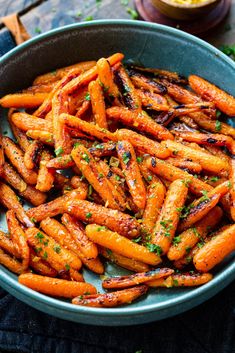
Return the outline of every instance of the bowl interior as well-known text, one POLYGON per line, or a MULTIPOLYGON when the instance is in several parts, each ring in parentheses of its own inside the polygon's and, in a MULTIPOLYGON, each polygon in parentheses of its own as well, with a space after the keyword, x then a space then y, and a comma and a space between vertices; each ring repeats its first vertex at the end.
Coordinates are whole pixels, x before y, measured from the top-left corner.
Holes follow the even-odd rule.
MULTIPOLYGON (((8 53, 1 59, 0 68, 0 96, 14 92, 30 85, 37 75, 80 61, 97 59, 119 51, 125 53, 125 61, 143 65, 147 67, 161 68, 176 71, 182 75, 197 74, 213 82, 235 96, 235 66, 231 60, 227 58, 215 48, 196 38, 177 30, 163 26, 145 23, 128 21, 98 21, 93 23, 74 25, 52 31, 28 42, 8 53)), ((116 325, 131 324, 150 321, 173 315, 189 308, 201 302, 216 293, 235 278, 234 256, 229 258, 214 271, 215 276, 214 280, 203 287, 192 289, 163 289, 153 290, 144 298, 126 307, 114 309, 97 309, 78 307, 64 301, 44 296, 24 287, 17 282, 17 277, 4 268, 0 266, 0 284, 18 298, 37 308, 65 319, 92 324, 116 325)), ((100 277, 85 270, 85 277, 87 281, 92 283, 102 292, 100 277)), ((128 273, 117 266, 107 265, 105 274, 112 275, 128 273)), ((6 119, 6 111, 1 110, 2 120, 1 127, 3 132, 9 131, 6 119)), ((0 220, 0 230, 6 230, 5 218, 2 212, 0 220)))
POLYGON ((192 3, 182 1, 178 0, 159 0, 164 3, 165 3, 173 8, 190 9, 202 8, 206 6, 217 2, 221 0, 206 0, 196 1, 192 1, 192 3))

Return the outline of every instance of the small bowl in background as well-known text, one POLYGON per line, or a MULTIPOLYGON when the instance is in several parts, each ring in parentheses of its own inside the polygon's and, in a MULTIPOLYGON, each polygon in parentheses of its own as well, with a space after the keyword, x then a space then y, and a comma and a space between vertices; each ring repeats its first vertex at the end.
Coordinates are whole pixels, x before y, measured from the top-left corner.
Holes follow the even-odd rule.
POLYGON ((188 2, 188 3, 178 0, 152 0, 152 5, 164 15, 171 18, 178 20, 194 20, 203 16, 207 15, 219 5, 222 0, 199 0, 192 3, 188 2))

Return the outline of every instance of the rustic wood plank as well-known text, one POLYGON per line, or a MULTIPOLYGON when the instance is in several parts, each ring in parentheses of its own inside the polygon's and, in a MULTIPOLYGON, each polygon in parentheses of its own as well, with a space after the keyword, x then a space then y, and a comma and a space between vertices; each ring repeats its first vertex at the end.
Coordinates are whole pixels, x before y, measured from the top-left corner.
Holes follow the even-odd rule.
POLYGON ((126 11, 130 11, 129 8, 134 8, 132 0, 127 1, 128 5, 122 5, 126 1, 114 0, 104 0, 100 1, 92 0, 82 1, 72 0, 68 1, 60 0, 48 0, 22 17, 22 21, 26 27, 29 33, 33 36, 40 32, 44 32, 57 27, 83 21, 88 18, 99 19, 123 18, 130 19, 131 15, 126 11))

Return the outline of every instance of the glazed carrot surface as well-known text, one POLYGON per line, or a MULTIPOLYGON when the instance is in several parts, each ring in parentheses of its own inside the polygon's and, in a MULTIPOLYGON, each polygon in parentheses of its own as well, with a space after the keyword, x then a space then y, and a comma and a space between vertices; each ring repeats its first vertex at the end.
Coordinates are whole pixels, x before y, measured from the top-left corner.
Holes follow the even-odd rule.
POLYGON ((235 128, 229 125, 227 118, 235 116, 235 98, 219 85, 215 85, 212 78, 205 78, 192 74, 187 78, 178 73, 156 68, 147 68, 126 64, 123 53, 113 53, 108 57, 101 57, 94 61, 83 61, 37 76, 29 87, 0 98, 0 106, 8 110, 8 122, 13 134, 8 136, 0 135, 0 200, 2 215, 6 220, 8 231, 0 232, 0 264, 18 275, 21 284, 46 295, 70 299, 72 304, 97 307, 112 307, 128 304, 147 293, 149 287, 153 288, 190 287, 206 284, 216 276, 217 265, 223 267, 223 261, 230 261, 235 250, 235 128), (109 263, 132 272, 125 276, 107 277, 109 263), (100 278, 106 293, 97 293, 97 289, 85 280, 90 277, 89 271, 100 278))

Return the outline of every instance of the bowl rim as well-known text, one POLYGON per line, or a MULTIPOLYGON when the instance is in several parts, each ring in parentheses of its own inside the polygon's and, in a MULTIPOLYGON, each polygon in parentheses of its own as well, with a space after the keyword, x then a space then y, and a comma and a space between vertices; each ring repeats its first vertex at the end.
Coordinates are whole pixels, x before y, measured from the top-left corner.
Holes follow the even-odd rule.
MULTIPOLYGON (((207 299, 218 292, 235 279, 235 262, 231 262, 226 269, 217 275, 208 283, 182 294, 175 298, 171 298, 163 302, 148 304, 143 307, 136 307, 134 308, 126 306, 112 309, 110 308, 96 308, 77 306, 71 303, 50 297, 30 289, 22 285, 12 276, 10 271, 0 266, 0 284, 5 283, 7 288, 11 288, 15 291, 25 296, 32 298, 35 302, 39 302, 44 305, 49 306, 56 309, 65 311, 76 314, 84 314, 92 316, 109 316, 118 315, 124 317, 131 315, 135 315, 144 314, 159 310, 159 311, 191 301, 195 300, 199 303, 203 295, 208 291, 207 299)), ((207 50, 216 56, 220 57, 231 67, 235 70, 235 63, 223 53, 208 43, 194 36, 172 27, 148 22, 129 20, 112 20, 97 20, 72 24, 54 29, 32 38, 9 51, 0 58, 0 65, 18 53, 26 49, 32 45, 59 34, 82 28, 101 26, 118 26, 123 25, 132 27, 134 26, 143 29, 149 29, 156 30, 185 39, 207 50)))

